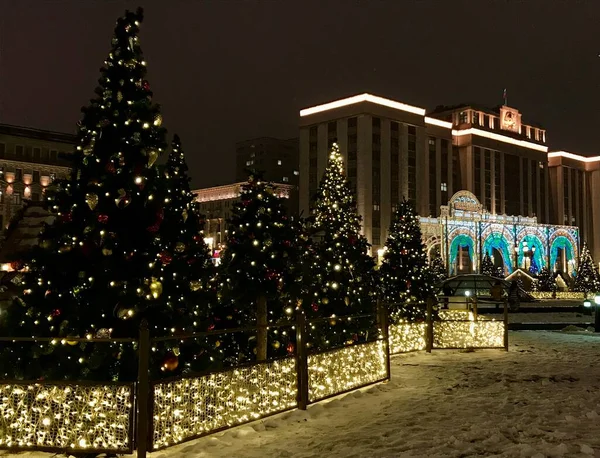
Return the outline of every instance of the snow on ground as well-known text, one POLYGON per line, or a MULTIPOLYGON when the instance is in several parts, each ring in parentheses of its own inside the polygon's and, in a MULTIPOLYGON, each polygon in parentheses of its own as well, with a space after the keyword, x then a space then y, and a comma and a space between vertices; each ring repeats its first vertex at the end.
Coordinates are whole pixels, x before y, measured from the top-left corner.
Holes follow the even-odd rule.
MULTIPOLYGON (((439 350, 429 354, 423 352, 400 355, 392 359, 392 381, 311 406, 305 411, 292 411, 151 454, 151 458, 292 457, 464 457, 487 456, 510 457, 600 457, 600 335, 583 332, 572 333, 532 331, 510 332, 510 351, 484 350, 471 352, 439 350)), ((39 457, 51 455, 35 453, 39 457)))

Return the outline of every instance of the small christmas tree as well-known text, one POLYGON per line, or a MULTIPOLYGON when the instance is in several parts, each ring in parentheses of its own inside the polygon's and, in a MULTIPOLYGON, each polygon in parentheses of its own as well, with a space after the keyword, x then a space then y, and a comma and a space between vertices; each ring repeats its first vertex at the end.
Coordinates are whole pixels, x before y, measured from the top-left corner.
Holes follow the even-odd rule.
MULTIPOLYGON (((164 170, 166 202, 164 208, 164 218, 158 232, 159 236, 155 241, 160 266, 161 294, 166 306, 157 310, 152 322, 157 323, 178 321, 177 327, 189 333, 203 332, 211 328, 212 309, 216 306, 216 286, 213 280, 215 272, 203 234, 204 218, 200 213, 195 197, 190 189, 187 165, 179 137, 175 135, 172 144, 172 148, 164 170)), ((178 367, 178 371, 202 371, 209 365, 211 353, 201 346, 202 342, 197 339, 185 339, 181 345, 179 341, 167 341, 163 351, 165 360, 173 361, 181 359, 184 363, 178 367)), ((177 371, 168 371, 163 364, 162 370, 172 376, 177 371)))
POLYGON ((96 93, 79 124, 78 141, 71 178, 59 184, 50 204, 58 219, 42 232, 40 244, 31 255, 23 281, 25 292, 4 314, 0 331, 3 335, 55 337, 57 344, 13 345, 3 346, 0 364, 3 374, 10 378, 45 379, 134 379, 136 375, 135 352, 130 344, 77 342, 76 338, 137 337, 140 320, 147 318, 154 336, 181 331, 173 324, 181 321, 168 314, 158 322, 151 320, 164 305, 157 242, 164 214, 163 180, 154 164, 165 146, 165 133, 158 105, 154 104, 138 39, 139 26, 143 18, 141 9, 136 12, 128 12, 117 21, 110 53, 105 63, 96 93))
MULTIPOLYGON (((295 246, 296 236, 292 223, 286 214, 284 203, 273 184, 263 180, 256 172, 241 189, 240 201, 234 208, 230 219, 226 245, 219 272, 219 279, 222 305, 215 317, 215 325, 220 329, 254 325, 264 326, 291 318, 297 305, 293 293, 298 281, 298 253, 295 246)), ((274 335, 279 331, 273 328, 269 337, 266 329, 261 329, 253 337, 234 335, 224 336, 219 342, 218 347, 224 361, 232 362, 253 357, 252 352, 260 360, 281 354, 288 346, 274 335)))
POLYGON ((554 276, 549 270, 548 268, 542 268, 538 276, 537 277, 537 281, 536 285, 537 291, 544 292, 556 292, 556 284, 554 276))
POLYGON ((428 268, 418 216, 412 204, 404 198, 398 207, 389 231, 383 262, 379 270, 380 285, 382 297, 389 308, 392 319, 396 321, 408 320, 413 321, 424 320, 426 315, 426 300, 433 295, 433 280, 428 268))
POLYGON ((445 265, 443 260, 439 254, 435 254, 437 255, 433 256, 430 262, 429 268, 434 284, 437 284, 442 282, 448 278, 447 269, 445 265))
POLYGON ((493 263, 489 253, 486 252, 483 258, 482 265, 482 273, 483 275, 494 276, 496 270, 493 263))
POLYGON ((343 161, 338 145, 333 143, 327 167, 318 189, 316 198, 308 221, 312 240, 311 247, 305 256, 309 271, 305 277, 307 281, 306 287, 309 294, 303 303, 303 308, 309 319, 329 316, 329 326, 317 326, 311 333, 311 345, 318 348, 324 348, 352 343, 368 338, 369 331, 373 329, 374 320, 368 319, 341 322, 335 317, 371 313, 375 312, 375 301, 373 295, 373 275, 374 261, 368 254, 369 245, 366 239, 361 233, 361 219, 356 208, 356 203, 343 171, 343 161))
POLYGON ((574 284, 574 291, 586 293, 587 294, 591 292, 600 292, 600 279, 590 252, 586 242, 584 244, 581 251, 574 284))

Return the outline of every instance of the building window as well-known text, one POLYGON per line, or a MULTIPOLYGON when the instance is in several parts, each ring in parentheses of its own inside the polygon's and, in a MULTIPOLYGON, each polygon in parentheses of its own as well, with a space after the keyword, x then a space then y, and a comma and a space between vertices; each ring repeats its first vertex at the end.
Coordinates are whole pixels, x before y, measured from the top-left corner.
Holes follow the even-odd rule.
POLYGON ((22 180, 23 170, 21 168, 17 168, 15 172, 15 181, 19 182, 20 181, 22 180))
POLYGON ((278 166, 281 166, 282 164, 282 160, 278 160, 277 163, 278 166))
POLYGON ((448 190, 447 187, 447 183, 444 182, 440 184, 440 189, 441 191, 446 192, 448 190))
POLYGON ((479 112, 475 111, 473 111, 472 114, 472 124, 475 125, 479 125, 479 112))
POLYGON ((32 201, 40 201, 40 194, 38 193, 32 193, 31 198, 32 201))
POLYGON ((464 111, 459 113, 459 124, 465 124, 469 122, 468 112, 464 111))
POLYGON ((282 178, 283 182, 289 182, 289 178, 286 176, 285 176, 282 178))
POLYGON ((40 172, 38 171, 33 171, 33 177, 32 179, 34 184, 40 182, 40 172))
POLYGON ((355 117, 351 117, 353 118, 348 118, 348 123, 347 125, 349 129, 352 128, 356 128, 357 126, 357 118, 355 117))
POLYGON ((56 161, 58 156, 58 152, 55 150, 51 150, 50 153, 50 160, 52 161, 56 161))
POLYGON ((33 148, 33 158, 34 160, 38 160, 41 159, 41 148, 33 148))
POLYGON ((380 211, 380 205, 378 204, 373 204, 373 210, 376 211, 380 211))
POLYGON ((2 143, 0 143, 0 157, 3 158, 5 157, 6 151, 6 144, 2 143))
POLYGON ((15 155, 19 156, 23 156, 24 152, 24 147, 21 145, 16 145, 15 148, 15 155))
POLYGON ((248 160, 250 161, 246 161, 246 166, 250 166, 254 164, 254 161, 252 160, 248 160))
POLYGON ((299 171, 298 170, 294 170, 293 172, 295 176, 298 176, 299 175, 299 171))
POLYGON ((18 192, 14 192, 13 195, 13 203, 17 205, 21 205, 22 201, 21 200, 21 194, 18 192))

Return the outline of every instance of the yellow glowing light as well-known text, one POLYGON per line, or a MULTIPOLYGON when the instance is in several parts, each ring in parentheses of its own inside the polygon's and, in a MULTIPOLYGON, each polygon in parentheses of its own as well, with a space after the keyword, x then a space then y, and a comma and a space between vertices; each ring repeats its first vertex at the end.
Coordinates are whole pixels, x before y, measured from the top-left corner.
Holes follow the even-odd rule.
POLYGON ((309 355, 308 360, 309 392, 309 400, 313 402, 320 399, 385 379, 386 375, 386 354, 384 342, 380 340, 378 341, 345 347, 331 352, 309 355))
POLYGON ((452 123, 434 118, 429 117, 425 117, 425 123, 428 124, 450 129, 453 127, 452 123))
POLYGON ((424 350, 426 347, 425 333, 426 333, 426 323, 399 323, 397 324, 391 324, 388 329, 390 350, 390 354, 402 353, 420 350, 424 350))
POLYGON ((600 161, 600 156, 588 157, 583 156, 568 152, 564 151, 557 151, 548 153, 548 158, 559 157, 563 157, 587 163, 592 162, 596 162, 600 161))
POLYGON ((161 448, 182 442, 188 438, 229 426, 232 426, 260 418, 266 415, 296 406, 297 382, 294 358, 290 357, 281 360, 257 364, 250 367, 241 367, 224 372, 170 382, 158 383, 154 386, 153 444, 155 449, 161 448))
POLYGON ((330 110, 363 102, 368 102, 411 113, 423 116, 425 113, 425 109, 413 106, 400 102, 365 93, 358 95, 301 110, 299 115, 302 117, 330 110))
POLYGON ((548 151, 548 147, 543 145, 539 145, 531 142, 516 139, 506 136, 491 132, 489 132, 475 128, 470 128, 463 130, 452 130, 452 135, 455 136, 476 135, 494 140, 516 145, 522 147, 531 149, 539 151, 546 153, 548 151))
POLYGON ((49 448, 65 450, 110 450, 116 453, 125 453, 130 446, 132 432, 129 427, 133 414, 133 407, 131 403, 133 385, 80 385, 74 384, 54 385, 32 384, 24 385, 0 384, 0 416, 2 424, 10 427, 0 428, 0 447, 30 449, 49 448))

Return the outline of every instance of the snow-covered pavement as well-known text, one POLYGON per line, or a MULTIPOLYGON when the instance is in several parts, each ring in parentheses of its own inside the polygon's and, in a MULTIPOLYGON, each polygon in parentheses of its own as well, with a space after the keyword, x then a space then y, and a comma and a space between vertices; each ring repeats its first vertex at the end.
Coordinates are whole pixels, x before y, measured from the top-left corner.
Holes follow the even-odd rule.
MULTIPOLYGON (((488 456, 517 457, 600 457, 600 335, 582 332, 572 333, 529 331, 510 333, 510 351, 486 350, 472 352, 439 350, 429 355, 423 352, 400 355, 392 359, 392 381, 311 406, 305 411, 293 411, 151 454, 151 458, 292 457, 455 457, 488 456)), ((25 455, 49 458, 49 454, 35 453, 25 455)))
POLYGON ((438 457, 496 456, 509 457, 579 457, 600 455, 600 335, 539 332, 511 332, 510 351, 490 350, 470 352, 436 350, 433 354, 413 353, 394 357, 392 363, 393 381, 311 406, 306 412, 294 411, 175 447, 152 455, 161 458, 188 457, 438 457))

